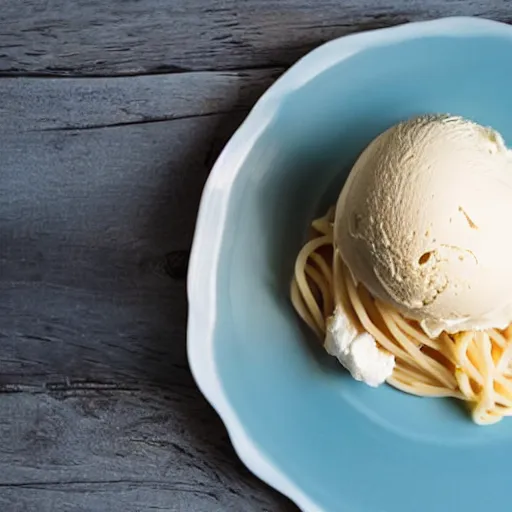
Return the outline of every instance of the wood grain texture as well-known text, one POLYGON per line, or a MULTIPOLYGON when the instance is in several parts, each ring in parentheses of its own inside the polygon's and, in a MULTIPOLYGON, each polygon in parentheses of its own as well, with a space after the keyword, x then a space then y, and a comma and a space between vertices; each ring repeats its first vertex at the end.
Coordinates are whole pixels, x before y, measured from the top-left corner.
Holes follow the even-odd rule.
POLYGON ((0 129, 11 132, 95 128, 173 120, 214 115, 249 109, 264 90, 268 88, 282 72, 281 67, 262 70, 242 70, 235 72, 197 72, 178 74, 112 78, 83 78, 65 79, 3 78, 0 82, 0 117, 5 120, 0 125, 0 129))
POLYGON ((284 499, 270 491, 262 492, 262 484, 252 477, 234 455, 220 422, 192 388, 128 390, 75 389, 68 387, 48 393, 4 395, 1 400, 2 412, 0 419, 0 509, 7 512, 39 511, 44 512, 64 511, 68 512, 213 511, 250 512, 254 511, 283 512, 295 510, 284 499))
POLYGON ((0 221, 0 244, 3 248, 0 272, 0 284, 4 299, 1 306, 4 319, 1 327, 4 355, 11 346, 11 360, 3 363, 3 373, 21 373, 26 380, 32 375, 54 371, 61 376, 115 378, 142 380, 180 380, 181 369, 173 366, 175 358, 184 361, 185 322, 186 318, 184 280, 172 280, 165 272, 167 254, 189 249, 202 185, 207 173, 203 153, 195 148, 209 144, 208 136, 215 131, 219 120, 213 116, 206 120, 194 119, 90 130, 37 132, 2 136, 5 156, 0 163, 2 193, 6 199, 0 221), (170 341, 180 339, 178 346, 170 341))
POLYGON ((64 75, 109 75, 177 72, 195 70, 214 70, 269 66, 276 67, 287 66, 312 48, 330 39, 352 32, 434 17, 458 15, 483 16, 506 21, 510 19, 510 6, 506 0, 322 0, 318 2, 307 0, 218 0, 214 2, 203 0, 47 0, 25 0, 21 5, 17 2, 4 2, 0 15, 0 72, 5 74, 64 75))

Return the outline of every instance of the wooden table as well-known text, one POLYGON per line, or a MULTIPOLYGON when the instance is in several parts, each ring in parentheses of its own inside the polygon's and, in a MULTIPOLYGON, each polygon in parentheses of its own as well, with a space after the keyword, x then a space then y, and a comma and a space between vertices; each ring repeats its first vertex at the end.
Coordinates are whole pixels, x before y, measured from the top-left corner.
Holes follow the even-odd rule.
POLYGON ((196 389, 186 362, 186 270, 197 208, 204 181, 218 152, 262 92, 299 57, 322 42, 355 31, 446 15, 477 15, 508 21, 512 12, 505 0, 384 0, 30 0, 5 2, 0 6, 0 366, 0 508, 2 512, 268 511, 296 511, 296 507, 251 475, 236 457, 220 420, 196 389))

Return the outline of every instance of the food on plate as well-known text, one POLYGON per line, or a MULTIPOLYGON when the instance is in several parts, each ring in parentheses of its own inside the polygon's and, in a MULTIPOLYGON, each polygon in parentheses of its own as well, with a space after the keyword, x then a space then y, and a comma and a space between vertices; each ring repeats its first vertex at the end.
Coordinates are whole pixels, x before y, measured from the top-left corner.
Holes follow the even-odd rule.
POLYGON ((356 161, 334 208, 312 223, 312 235, 298 255, 291 290, 292 301, 298 313, 324 343, 326 351, 337 358, 356 379, 375 387, 385 382, 405 392, 423 396, 449 396, 467 401, 471 407, 473 420, 481 425, 493 423, 512 413, 512 280, 511 239, 507 233, 507 224, 512 217, 512 154, 497 131, 460 117, 442 114, 419 116, 391 127, 373 140, 356 161))

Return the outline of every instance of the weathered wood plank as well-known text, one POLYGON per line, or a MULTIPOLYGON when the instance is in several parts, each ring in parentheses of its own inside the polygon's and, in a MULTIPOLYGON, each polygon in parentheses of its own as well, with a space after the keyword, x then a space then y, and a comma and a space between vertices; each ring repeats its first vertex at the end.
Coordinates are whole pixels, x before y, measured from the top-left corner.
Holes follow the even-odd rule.
POLYGON ((11 131, 24 131, 103 127, 127 124, 161 121, 223 113, 235 110, 247 110, 281 73, 282 69, 277 68, 265 70, 252 70, 233 72, 196 72, 180 74, 111 78, 36 79, 32 78, 0 78, 0 130, 11 131))
POLYGON ((0 383, 32 384, 45 376, 143 381, 179 382, 185 371, 185 343, 186 303, 184 277, 200 194, 211 163, 212 155, 240 120, 241 113, 235 116, 216 116, 88 130, 38 131, 2 135, 0 235, 0 309, 1 321, 0 383))
POLYGON ((14 394, 1 396, 0 432, 0 510, 8 512, 34 511, 41 512, 110 512, 114 511, 135 512, 160 510, 174 512, 203 512, 210 511, 237 512, 290 512, 295 509, 288 501, 269 489, 262 493, 262 484, 253 477, 234 456, 220 422, 195 390, 161 391, 149 388, 137 391, 104 391, 96 389, 78 391, 64 388, 60 391, 47 394, 14 394))
POLYGON ((200 0, 155 0, 135 1, 113 0, 54 0, 42 3, 38 0, 27 0, 23 2, 4 2, 0 15, 0 72, 7 74, 92 75, 110 75, 276 66, 287 66, 312 48, 325 41, 355 31, 429 18, 456 15, 470 15, 483 16, 506 21, 510 20, 510 6, 506 0, 384 0, 324 0, 317 2, 306 0, 219 0, 215 2, 200 0))

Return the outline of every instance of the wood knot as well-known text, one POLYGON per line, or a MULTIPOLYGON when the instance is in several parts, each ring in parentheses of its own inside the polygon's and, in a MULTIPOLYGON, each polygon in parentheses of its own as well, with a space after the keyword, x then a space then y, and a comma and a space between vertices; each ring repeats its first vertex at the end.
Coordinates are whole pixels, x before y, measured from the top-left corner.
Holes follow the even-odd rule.
POLYGON ((182 280, 186 279, 188 270, 188 266, 190 251, 184 250, 178 250, 176 251, 172 251, 166 254, 164 258, 164 262, 163 269, 166 274, 173 279, 178 280, 182 280))

